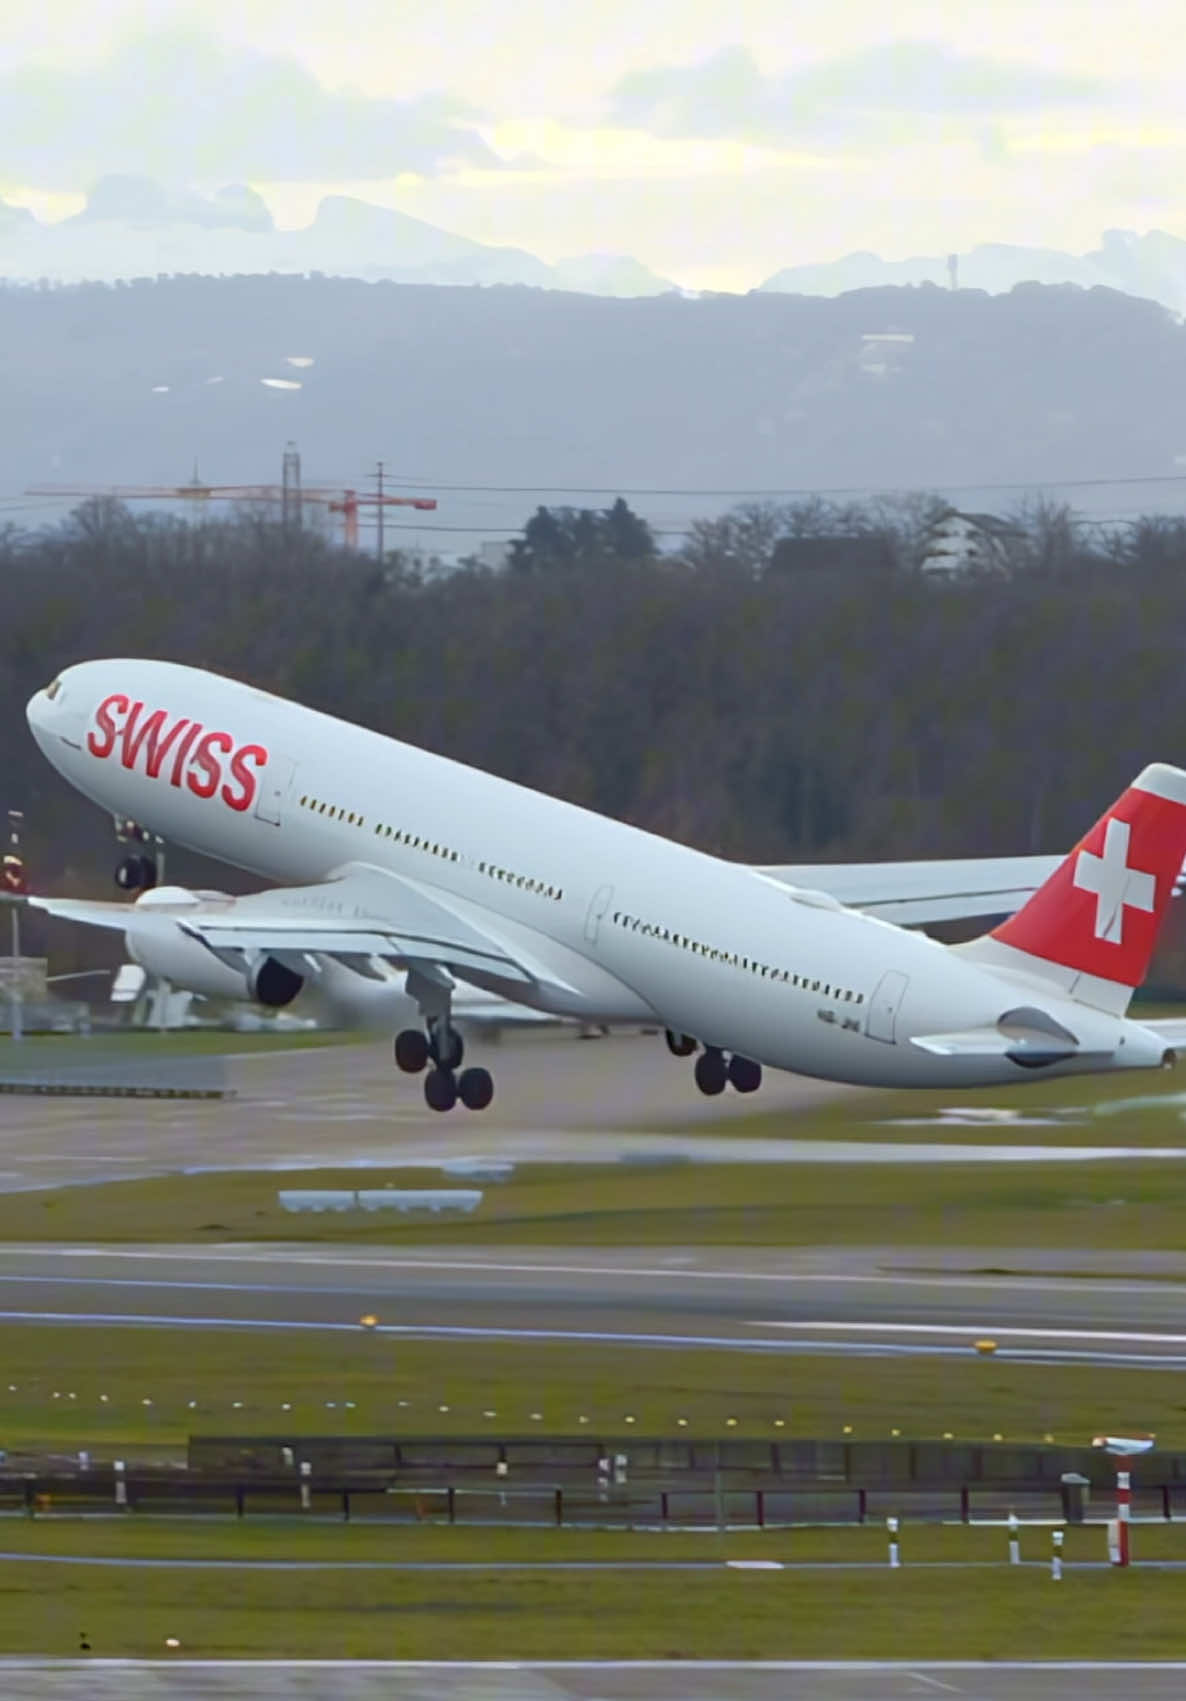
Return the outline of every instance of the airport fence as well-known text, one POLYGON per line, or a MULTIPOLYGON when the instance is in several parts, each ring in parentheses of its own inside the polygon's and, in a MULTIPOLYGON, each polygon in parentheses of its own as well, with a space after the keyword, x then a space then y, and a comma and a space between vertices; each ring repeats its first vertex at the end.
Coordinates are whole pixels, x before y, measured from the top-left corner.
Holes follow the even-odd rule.
MULTIPOLYGON (((1071 1450, 1051 1449, 1048 1469, 1017 1474, 984 1469, 984 1459, 963 1459, 981 1467, 973 1476, 920 1477, 873 1473, 858 1482, 783 1471, 784 1458, 748 1452, 749 1464, 738 1465, 734 1443, 691 1443, 684 1469, 656 1468, 655 1442, 593 1450, 561 1472, 556 1469, 556 1441, 522 1443, 539 1450, 535 1458, 518 1456, 510 1441, 494 1445, 494 1452, 457 1458, 458 1442, 441 1441, 435 1463, 424 1446, 401 1442, 401 1461, 342 1467, 317 1457, 319 1440, 324 1452, 367 1452, 369 1444, 337 1437, 281 1443, 277 1461, 256 1458, 253 1468, 95 1468, 0 1474, 0 1514, 29 1517, 116 1515, 251 1518, 294 1517, 401 1525, 541 1526, 603 1528, 786 1528, 800 1525, 881 1523, 891 1515, 917 1522, 972 1522, 1005 1519, 1011 1511, 1026 1521, 1087 1521, 1092 1484, 1081 1471, 1050 1472, 1071 1450)), ((1163 1468, 1183 1463, 1177 1455, 1135 1485, 1134 1517, 1170 1521, 1186 1519, 1186 1473, 1163 1468)), ((1106 1519, 1114 1512, 1110 1478, 1104 1473, 1097 1516, 1106 1519)), ((1012 1461, 1005 1449, 988 1453, 996 1468, 1012 1461)))
MULTIPOLYGON (((839 1489, 948 1491, 961 1485, 984 1489, 1023 1482, 1058 1493, 1065 1477, 1082 1477, 1087 1489, 1111 1490, 1115 1465, 1096 1448, 1061 1445, 926 1439, 697 1438, 585 1433, 579 1435, 387 1436, 192 1436, 188 1442, 187 1469, 246 1478, 283 1475, 300 1456, 317 1476, 377 1474, 437 1485, 500 1477, 519 1483, 584 1480, 597 1476, 603 1462, 624 1459, 631 1480, 662 1478, 689 1488, 722 1476, 740 1488, 772 1485, 828 1492, 839 1489)), ((1147 1467, 1161 1483, 1186 1489, 1186 1453, 1159 1450, 1147 1467)))
MULTIPOLYGON (((864 1487, 823 1491, 771 1486, 741 1488, 724 1480, 700 1489, 678 1482, 616 1482, 613 1478, 548 1484, 379 1482, 372 1479, 326 1479, 292 1473, 284 1477, 241 1479, 164 1474, 92 1472, 0 1480, 0 1514, 31 1518, 112 1515, 248 1518, 296 1517, 403 1525, 460 1525, 621 1529, 696 1528, 754 1529, 820 1525, 882 1524, 889 1515, 929 1523, 1000 1521, 1014 1511, 1025 1522, 1087 1521, 1086 1508, 1069 1503, 1066 1494, 1023 1481, 995 1485, 962 1484, 943 1490, 864 1487)), ((1186 1520, 1186 1484, 1147 1484, 1134 1494, 1134 1517, 1141 1520, 1186 1520)), ((1108 1518, 1112 1508, 1104 1502, 1099 1517, 1108 1518)))

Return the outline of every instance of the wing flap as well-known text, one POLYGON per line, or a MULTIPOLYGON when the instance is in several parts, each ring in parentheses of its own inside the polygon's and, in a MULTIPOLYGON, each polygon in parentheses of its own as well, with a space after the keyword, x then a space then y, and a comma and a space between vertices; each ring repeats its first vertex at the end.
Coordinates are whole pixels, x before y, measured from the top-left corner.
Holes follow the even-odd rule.
POLYGON ((224 960, 261 953, 282 957, 287 954, 328 954, 360 973, 350 958, 380 958, 402 968, 424 961, 463 971, 468 968, 529 984, 534 977, 502 948, 460 923, 456 928, 441 927, 416 933, 376 928, 373 922, 355 927, 343 923, 323 924, 309 919, 296 924, 270 922, 264 918, 233 920, 223 917, 210 921, 186 916, 176 918, 182 931, 203 943, 224 960))

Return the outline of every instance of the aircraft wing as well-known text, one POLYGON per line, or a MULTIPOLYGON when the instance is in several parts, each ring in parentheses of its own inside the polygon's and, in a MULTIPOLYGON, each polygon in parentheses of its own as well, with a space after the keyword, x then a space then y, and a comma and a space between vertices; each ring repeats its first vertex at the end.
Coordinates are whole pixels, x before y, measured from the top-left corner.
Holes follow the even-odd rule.
POLYGON ((408 880, 384 871, 351 865, 336 877, 308 887, 277 888, 238 898, 197 895, 175 887, 147 892, 136 904, 34 897, 23 900, 28 906, 71 921, 126 931, 131 925, 171 924, 184 936, 202 945, 227 966, 238 970, 259 955, 269 955, 304 973, 310 957, 328 957, 367 979, 386 979, 382 965, 445 969, 464 979, 472 973, 523 986, 556 980, 522 949, 509 947, 499 935, 495 916, 488 933, 479 910, 474 920, 408 880))
POLYGON ((784 885, 825 894, 845 906, 902 925, 1014 913, 1063 862, 1063 856, 1029 856, 902 862, 766 866, 755 871, 784 885))

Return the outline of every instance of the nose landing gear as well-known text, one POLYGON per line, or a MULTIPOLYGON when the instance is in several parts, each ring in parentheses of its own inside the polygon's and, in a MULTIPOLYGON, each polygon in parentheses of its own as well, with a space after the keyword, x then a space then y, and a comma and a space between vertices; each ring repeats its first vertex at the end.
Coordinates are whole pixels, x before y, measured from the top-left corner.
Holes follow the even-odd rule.
POLYGON ((164 864, 164 841, 132 820, 116 816, 114 822, 117 841, 131 852, 121 859, 115 870, 114 881, 120 891, 133 894, 153 889, 163 878, 164 864))

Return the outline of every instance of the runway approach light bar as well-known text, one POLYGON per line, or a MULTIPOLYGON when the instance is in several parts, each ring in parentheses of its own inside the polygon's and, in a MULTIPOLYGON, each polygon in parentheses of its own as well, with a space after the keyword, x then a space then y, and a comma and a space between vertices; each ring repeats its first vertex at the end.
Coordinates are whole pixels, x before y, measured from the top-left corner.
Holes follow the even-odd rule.
POLYGON ((1109 1454, 1119 1457, 1134 1457, 1151 1451, 1155 1444, 1155 1436, 1135 1437, 1095 1436, 1092 1443, 1094 1447, 1106 1450, 1109 1454))

